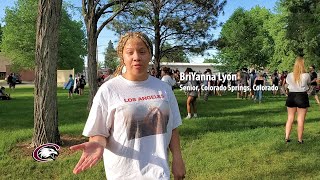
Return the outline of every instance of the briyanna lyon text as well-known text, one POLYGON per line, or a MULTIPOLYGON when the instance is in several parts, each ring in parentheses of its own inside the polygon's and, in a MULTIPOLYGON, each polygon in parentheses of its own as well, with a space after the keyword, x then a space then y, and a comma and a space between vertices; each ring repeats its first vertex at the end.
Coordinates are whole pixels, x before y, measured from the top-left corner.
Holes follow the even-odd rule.
MULTIPOLYGON (((200 91, 198 90, 207 91, 228 91, 233 92, 240 91, 247 92, 251 91, 251 87, 249 86, 239 86, 241 85, 235 86, 230 86, 232 85, 224 86, 207 86, 203 85, 199 86, 190 86, 181 84, 180 86, 180 90, 185 91, 200 91)), ((275 85, 270 86, 266 86, 258 85, 259 86, 254 85, 252 90, 257 91, 276 91, 279 89, 278 86, 273 86, 275 85)))
POLYGON ((181 72, 180 75, 180 81, 187 81, 191 80, 198 81, 222 81, 223 84, 226 81, 236 81, 237 77, 237 75, 235 74, 224 74, 220 73, 212 74, 199 74, 195 72, 191 72, 188 74, 183 73, 185 72, 181 72))

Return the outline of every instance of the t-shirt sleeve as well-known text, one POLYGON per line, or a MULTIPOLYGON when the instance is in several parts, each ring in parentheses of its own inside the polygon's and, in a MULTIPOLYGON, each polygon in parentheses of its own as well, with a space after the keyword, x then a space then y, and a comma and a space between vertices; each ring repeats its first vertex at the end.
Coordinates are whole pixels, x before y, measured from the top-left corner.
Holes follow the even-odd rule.
POLYGON ((169 98, 170 107, 172 114, 173 122, 172 126, 173 124, 173 129, 174 129, 181 125, 182 123, 181 117, 178 105, 177 100, 172 90, 170 90, 169 92, 168 90, 169 98))
POLYGON ((107 121, 108 112, 107 107, 107 102, 104 97, 103 98, 101 87, 96 94, 93 100, 93 102, 88 118, 83 131, 83 135, 89 137, 99 135, 106 137, 106 138, 110 136, 110 129, 111 125, 107 121))

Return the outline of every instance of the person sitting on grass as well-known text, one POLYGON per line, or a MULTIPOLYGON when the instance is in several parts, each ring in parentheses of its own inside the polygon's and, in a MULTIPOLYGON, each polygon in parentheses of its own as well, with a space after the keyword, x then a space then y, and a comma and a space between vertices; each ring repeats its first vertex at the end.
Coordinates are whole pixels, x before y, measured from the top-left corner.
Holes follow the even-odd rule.
POLYGON ((0 100, 11 100, 10 94, 8 94, 5 92, 5 88, 3 87, 1 87, 0 92, 0 100))

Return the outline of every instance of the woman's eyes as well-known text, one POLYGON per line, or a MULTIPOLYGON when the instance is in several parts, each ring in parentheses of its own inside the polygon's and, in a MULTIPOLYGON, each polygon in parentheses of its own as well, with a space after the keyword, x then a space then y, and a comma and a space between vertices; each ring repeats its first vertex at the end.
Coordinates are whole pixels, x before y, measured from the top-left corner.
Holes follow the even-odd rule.
MULTIPOLYGON (((142 51, 138 51, 138 53, 143 54, 147 53, 146 52, 145 50, 140 50, 142 51)), ((127 54, 132 55, 134 54, 134 51, 128 51, 127 54)))

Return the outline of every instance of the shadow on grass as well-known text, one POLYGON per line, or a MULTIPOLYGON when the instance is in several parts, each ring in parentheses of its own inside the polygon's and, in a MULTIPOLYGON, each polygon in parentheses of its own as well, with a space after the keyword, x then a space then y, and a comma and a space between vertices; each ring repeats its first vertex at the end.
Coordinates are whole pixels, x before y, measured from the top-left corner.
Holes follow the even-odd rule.
MULTIPOLYGON (((34 112, 34 98, 32 94, 34 88, 23 88, 19 89, 15 89, 13 93, 14 99, 9 101, 0 101, 0 129, 7 130, 17 130, 28 129, 33 128, 34 124, 34 120, 33 116, 34 112), (15 98, 15 94, 17 95, 15 98)), ((86 107, 88 99, 87 96, 76 96, 72 99, 67 99, 67 93, 63 90, 58 90, 58 120, 59 125, 76 124, 80 122, 84 124, 88 115, 86 107)))

